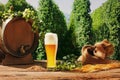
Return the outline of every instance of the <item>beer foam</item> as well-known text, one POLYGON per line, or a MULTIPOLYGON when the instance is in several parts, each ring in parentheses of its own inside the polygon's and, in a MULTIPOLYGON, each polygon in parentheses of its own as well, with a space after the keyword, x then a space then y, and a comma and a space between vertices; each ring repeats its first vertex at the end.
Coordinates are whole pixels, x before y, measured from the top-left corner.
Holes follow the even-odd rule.
POLYGON ((45 36, 45 41, 44 39, 45 43, 46 44, 57 44, 58 41, 57 34, 53 33, 46 33, 45 36))

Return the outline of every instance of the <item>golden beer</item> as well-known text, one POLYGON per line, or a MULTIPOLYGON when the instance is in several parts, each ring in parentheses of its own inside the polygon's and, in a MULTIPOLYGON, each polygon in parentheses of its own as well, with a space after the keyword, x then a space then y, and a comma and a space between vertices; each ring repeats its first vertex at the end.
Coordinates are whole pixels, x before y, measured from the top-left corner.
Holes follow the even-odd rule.
POLYGON ((45 38, 45 47, 47 59, 47 66, 48 68, 52 68, 56 67, 56 60, 57 48, 58 42, 57 35, 54 33, 46 33, 45 38))

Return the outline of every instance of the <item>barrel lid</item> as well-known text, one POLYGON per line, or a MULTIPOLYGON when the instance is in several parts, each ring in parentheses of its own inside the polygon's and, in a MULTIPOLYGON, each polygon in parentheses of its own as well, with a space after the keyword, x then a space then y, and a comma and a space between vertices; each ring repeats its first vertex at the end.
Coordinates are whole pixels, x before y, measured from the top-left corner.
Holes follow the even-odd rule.
POLYGON ((9 53, 14 56, 19 57, 25 56, 26 55, 30 53, 31 52, 29 52, 33 44, 34 40, 34 34, 32 30, 32 25, 28 22, 26 22, 26 20, 22 18, 14 18, 8 22, 4 27, 2 37, 3 35, 3 41, 4 45, 8 52, 9 53))

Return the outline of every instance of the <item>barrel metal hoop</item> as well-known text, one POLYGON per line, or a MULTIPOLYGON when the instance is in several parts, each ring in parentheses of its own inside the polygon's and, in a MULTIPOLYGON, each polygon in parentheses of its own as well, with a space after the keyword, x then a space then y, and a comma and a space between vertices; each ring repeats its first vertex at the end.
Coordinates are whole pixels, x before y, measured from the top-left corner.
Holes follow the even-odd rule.
POLYGON ((3 34, 4 36, 4 31, 6 26, 8 23, 9 22, 13 19, 11 18, 7 19, 4 23, 3 21, 2 30, 3 28, 1 35, 2 33, 1 38, 2 36, 1 42, 2 40, 2 46, 4 47, 5 51, 11 54, 13 54, 6 48, 5 43, 3 39, 4 38, 3 34))

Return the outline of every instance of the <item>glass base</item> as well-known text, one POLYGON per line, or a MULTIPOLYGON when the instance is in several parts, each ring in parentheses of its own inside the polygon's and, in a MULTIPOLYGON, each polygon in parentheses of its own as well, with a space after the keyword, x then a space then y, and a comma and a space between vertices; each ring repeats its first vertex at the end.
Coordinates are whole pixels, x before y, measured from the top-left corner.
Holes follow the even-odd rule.
POLYGON ((47 67, 47 71, 55 71, 55 67, 47 67))

